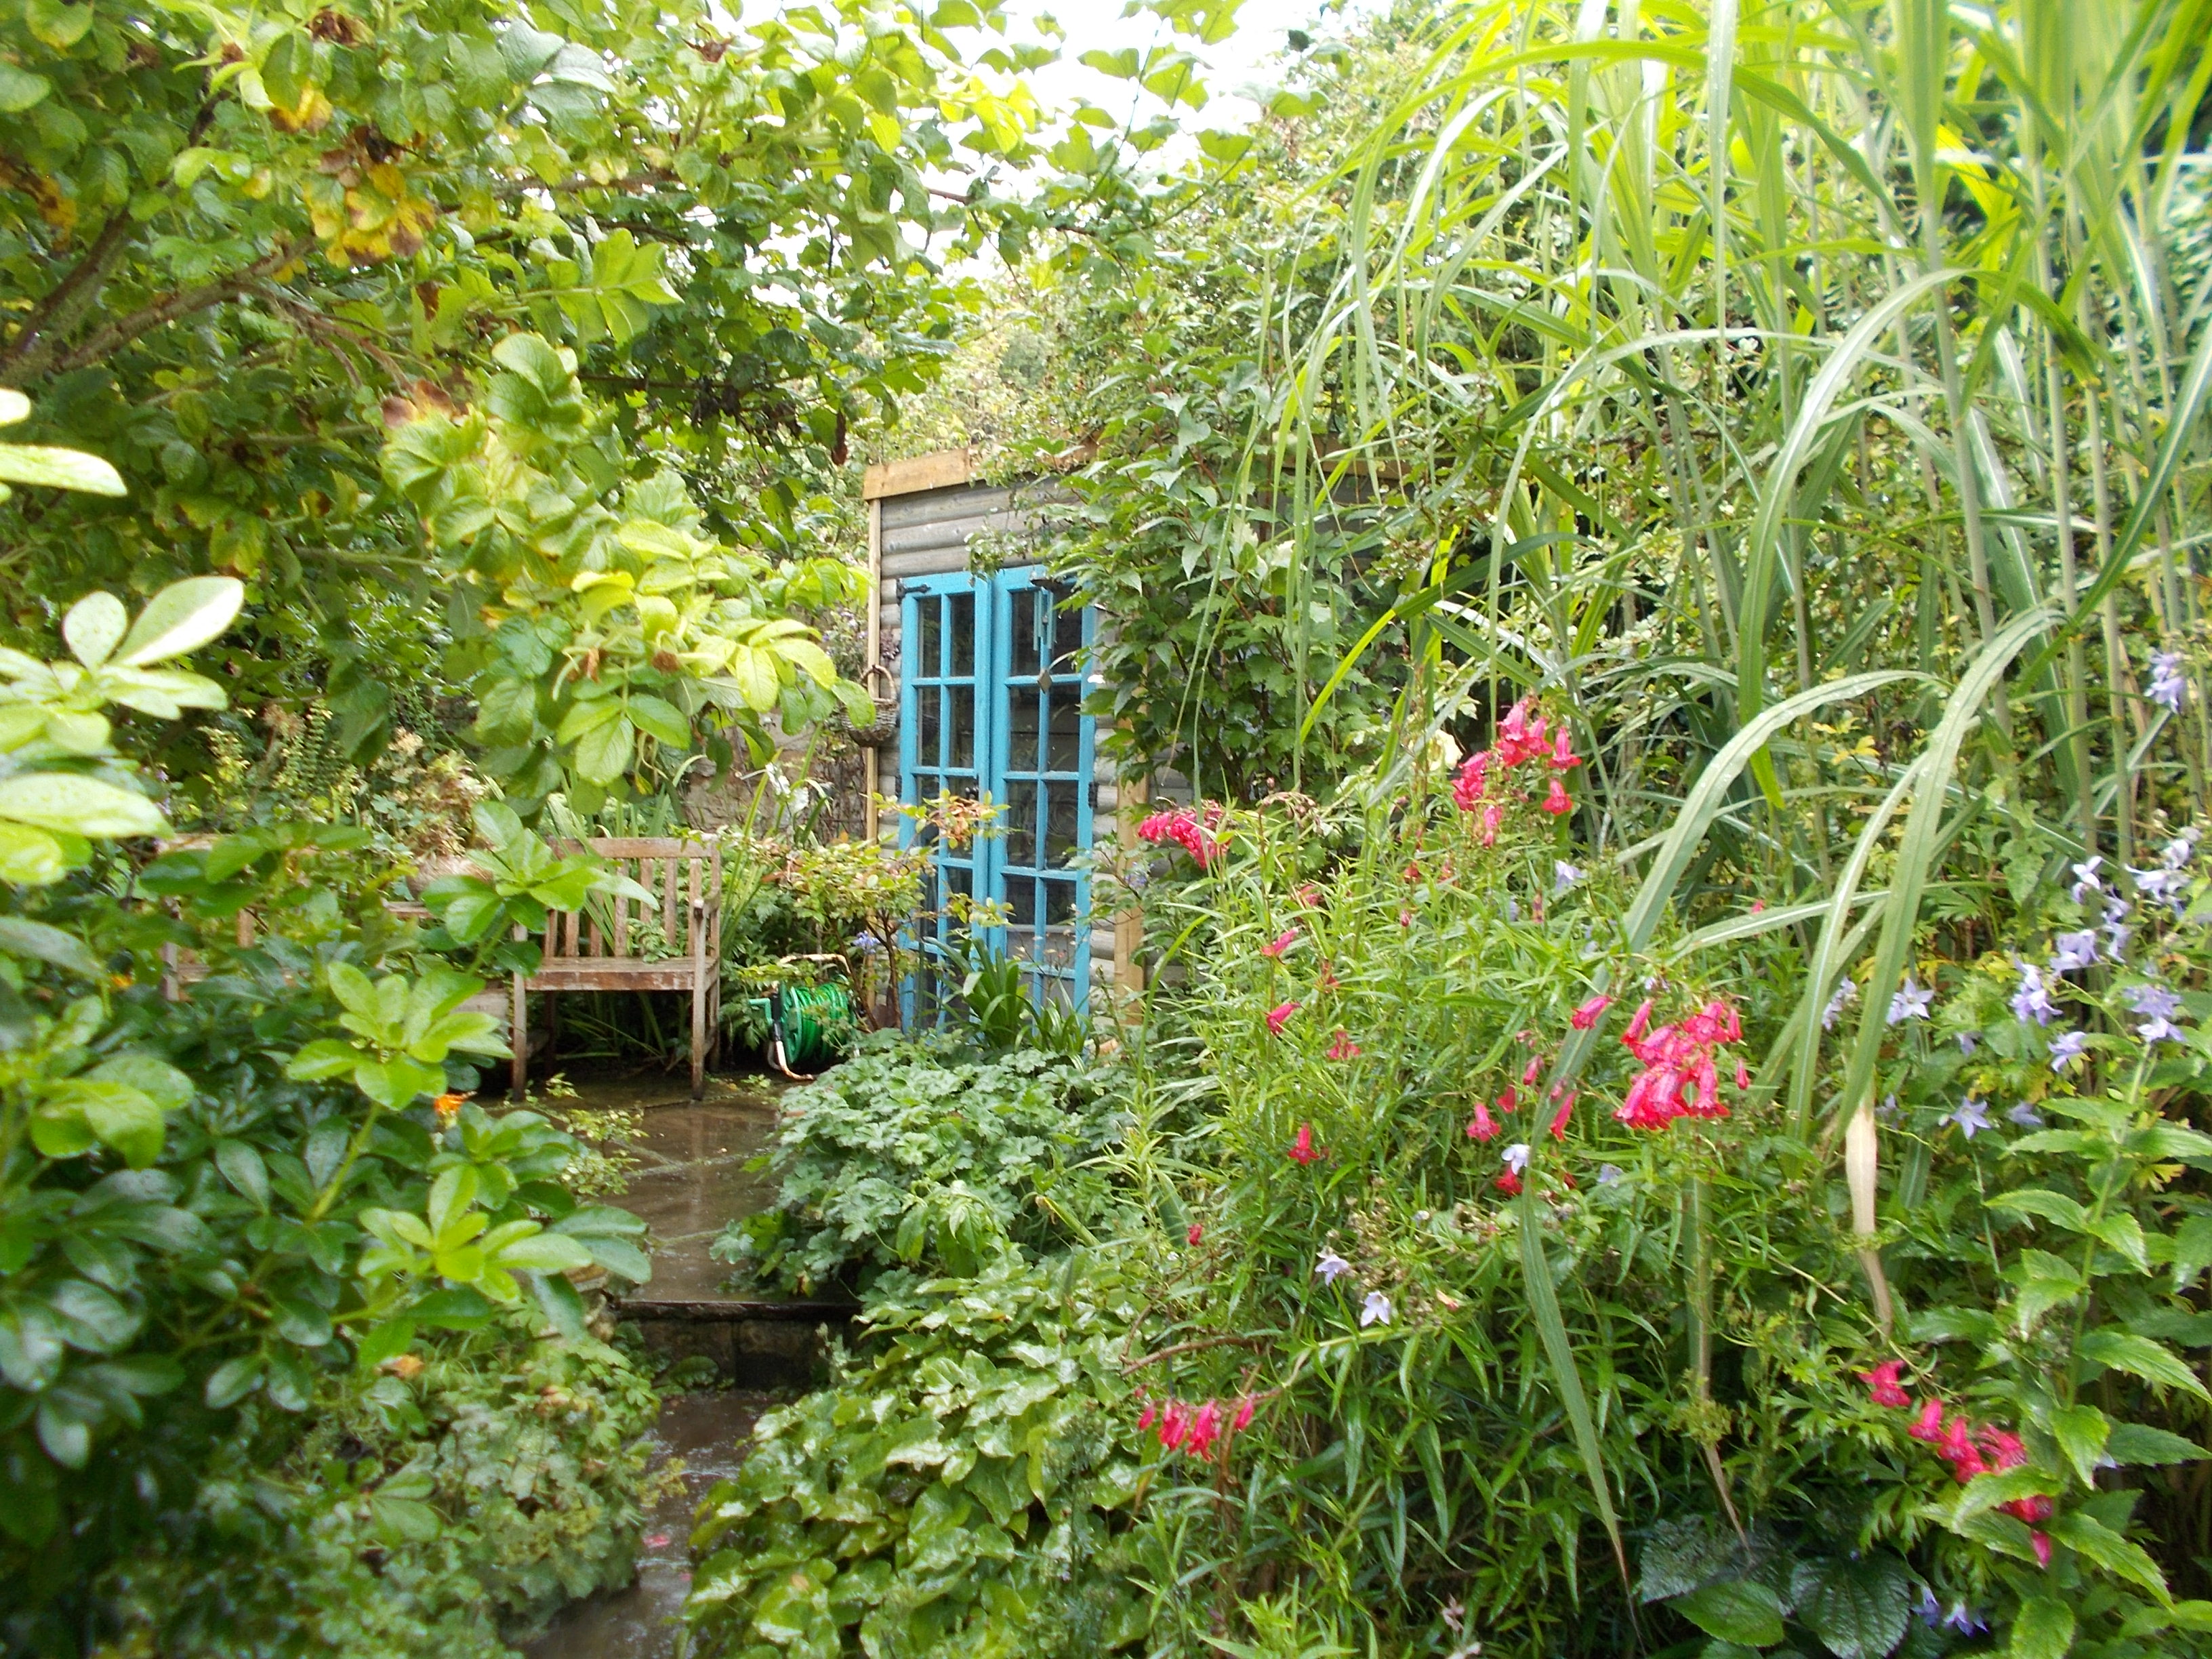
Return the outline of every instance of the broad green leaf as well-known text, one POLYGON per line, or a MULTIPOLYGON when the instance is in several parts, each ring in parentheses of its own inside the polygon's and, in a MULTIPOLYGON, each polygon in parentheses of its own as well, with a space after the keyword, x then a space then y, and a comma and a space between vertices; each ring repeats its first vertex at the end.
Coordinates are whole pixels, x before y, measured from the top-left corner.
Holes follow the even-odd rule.
MULTIPOLYGON (((98 457, 64 448, 0 442, 0 479, 11 483, 55 488, 107 496, 122 496, 127 493, 123 481, 111 464, 98 457)), ((0 102, 4 102, 8 81, 5 74, 0 74, 0 102)))
POLYGON ((2136 1583, 2163 1601, 2167 1595, 2164 1577, 2152 1558, 2139 1546, 2105 1525, 2085 1511, 2077 1510, 2057 1515, 2045 1526, 2051 1537, 2070 1547, 2099 1567, 2136 1583))
POLYGON ((245 586, 234 578, 209 576, 186 579, 167 586, 147 605, 120 645, 113 660, 125 666, 138 667, 195 649, 222 634, 235 617, 245 599, 245 586))
POLYGON ((1735 1581, 1705 1586, 1667 1604, 1710 1636, 1753 1647, 1765 1647, 1782 1641, 1784 1633, 1781 1604, 1774 1591, 1763 1584, 1748 1581, 1735 1581))
POLYGON ((286 1064, 286 1075, 298 1080, 319 1080, 349 1074, 365 1057, 361 1050, 338 1039, 317 1039, 296 1052, 286 1064))
POLYGON ((60 878, 73 866, 62 843, 48 833, 23 825, 0 822, 0 881, 27 886, 48 884, 60 878))
POLYGON ((2167 1431, 2144 1425, 2121 1423, 2112 1425, 2105 1450, 2114 1462, 2124 1466, 2154 1465, 2205 1459, 2212 1455, 2197 1443, 2167 1431))
POLYGON ((588 732, 576 745, 574 763, 578 775, 591 783, 606 784, 623 775, 631 762, 634 747, 631 726, 625 720, 613 720, 588 732))
POLYGON ((121 601, 105 591, 95 591, 82 596, 65 615, 62 625, 63 636, 78 661, 88 668, 98 668, 106 662, 129 627, 129 616, 121 601))
POLYGON ((2179 1388, 2203 1398, 2212 1398, 2192 1370, 2161 1344, 2132 1334, 2100 1328, 2084 1334, 2076 1346, 2077 1358, 2094 1367, 2120 1370, 2159 1386, 2179 1388))
POLYGON ((2014 1659, 2062 1659, 2072 1648, 2075 1623, 2074 1613, 2063 1601, 2047 1596, 2034 1596, 2022 1602, 2015 1617, 2006 1652, 2014 1659))
POLYGON ((2092 1406, 2081 1404, 2053 1411, 2051 1420, 2051 1432, 2085 1486, 2094 1487, 2096 1467, 2105 1455, 2112 1425, 2101 1412, 2092 1406))
POLYGON ((33 958, 84 978, 99 978, 104 970, 100 963, 79 939, 58 928, 19 917, 0 917, 0 950, 15 955, 33 958))
POLYGON ((145 797, 95 779, 74 774, 40 773, 0 781, 0 817, 40 829, 92 837, 157 835, 167 830, 167 822, 157 806, 145 797))
POLYGON ((1885 1552, 1875 1552, 1857 1559, 1829 1559, 1810 1575, 1801 1571, 1791 1581, 1797 1619, 1820 1637, 1837 1659, 1879 1659, 1894 1648, 1905 1632, 1911 1597, 1911 1578, 1902 1562, 1885 1552))
POLYGON ((664 744, 679 749, 689 747, 691 737, 689 723, 674 706, 656 696, 640 694, 629 698, 627 708, 628 715, 633 726, 664 744))

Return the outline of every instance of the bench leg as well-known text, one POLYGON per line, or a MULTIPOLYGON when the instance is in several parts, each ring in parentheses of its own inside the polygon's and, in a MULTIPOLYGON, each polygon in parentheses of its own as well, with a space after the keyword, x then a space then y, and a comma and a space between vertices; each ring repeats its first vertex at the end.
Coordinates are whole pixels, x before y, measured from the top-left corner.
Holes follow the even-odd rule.
POLYGON ((519 1104, 526 1098, 527 1064, 526 996, 523 976, 519 974, 513 976, 512 994, 511 1043, 513 1050, 512 1070, 512 1093, 514 1102, 519 1104))

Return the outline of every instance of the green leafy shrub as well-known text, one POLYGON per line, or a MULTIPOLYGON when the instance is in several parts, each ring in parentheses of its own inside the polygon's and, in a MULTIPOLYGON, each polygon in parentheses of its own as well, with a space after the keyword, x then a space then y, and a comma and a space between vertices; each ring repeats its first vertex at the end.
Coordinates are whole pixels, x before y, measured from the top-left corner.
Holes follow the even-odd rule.
POLYGON ((370 1659, 402 1652, 499 1659, 564 1601, 627 1581, 642 1510, 643 1435, 658 1407, 653 1391, 617 1351, 592 1340, 540 1340, 533 1321, 503 1316, 477 1332, 441 1339, 418 1364, 391 1366, 361 1387, 341 1381, 327 1411, 276 1468, 257 1468, 244 1438, 222 1445, 189 1510, 99 1585, 98 1598, 118 1648, 143 1641, 165 1655, 257 1656, 310 1651, 370 1659))
POLYGON ((837 1363, 832 1387, 762 1419, 741 1473, 708 1492, 692 1543, 701 1558, 685 1618, 698 1655, 830 1659, 851 1652, 1077 1658, 1125 1650, 1143 1638, 1149 1620, 1130 1572, 1140 1540, 1128 1525, 1143 1481, 1122 1360, 1138 1302, 1108 1261, 1080 1251, 1042 1265, 1005 1255, 976 1277, 915 1284, 879 1296, 866 1313, 866 1351, 837 1363))
POLYGON ((851 1058, 784 1101, 785 1122, 769 1159, 784 1176, 775 1208, 734 1223, 714 1245, 715 1253, 768 1281, 808 1289, 902 1265, 927 1264, 962 1276, 975 1272, 1012 1243, 1039 1249, 1069 1237, 1067 1216, 1083 1212, 1103 1194, 1103 1180, 1082 1166, 1109 1141, 1118 1116, 1097 1067, 1030 1050, 980 1057, 940 1035, 908 1039, 884 1032, 861 1039, 851 1058))

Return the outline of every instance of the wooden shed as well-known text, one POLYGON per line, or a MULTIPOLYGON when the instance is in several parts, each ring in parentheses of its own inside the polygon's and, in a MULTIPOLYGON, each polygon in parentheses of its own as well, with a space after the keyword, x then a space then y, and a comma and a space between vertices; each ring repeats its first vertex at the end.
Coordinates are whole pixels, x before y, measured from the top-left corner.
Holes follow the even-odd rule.
MULTIPOLYGON (((890 675, 898 708, 896 736, 875 750, 874 783, 881 795, 908 804, 935 798, 941 790, 999 805, 1001 833, 961 849, 941 848, 926 909, 941 917, 953 890, 1003 906, 1006 925, 987 936, 994 945, 1028 964, 1034 994, 1083 1008, 1100 988, 1133 983, 1134 923, 1096 914, 1078 856, 1113 835, 1123 802, 1098 747, 1095 720, 1079 706, 1095 683, 1084 647, 1096 639, 1100 619, 1088 608, 1073 608, 1039 563, 1039 510, 1061 487, 1049 480, 995 485, 978 479, 969 452, 955 450, 872 466, 865 474, 872 600, 868 615, 867 659, 890 675)), ((871 834, 913 836, 904 822, 871 824, 871 834)))

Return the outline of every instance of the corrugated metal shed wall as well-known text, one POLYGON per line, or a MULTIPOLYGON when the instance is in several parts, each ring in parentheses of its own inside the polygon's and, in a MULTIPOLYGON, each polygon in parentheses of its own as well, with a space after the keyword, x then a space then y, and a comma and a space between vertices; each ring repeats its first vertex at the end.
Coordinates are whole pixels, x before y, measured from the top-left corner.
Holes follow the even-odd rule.
MULTIPOLYGON (((1060 487, 1048 482, 1008 487, 969 482, 947 483, 898 493, 901 470, 910 465, 916 483, 966 469, 939 465, 935 456, 919 463, 895 464, 871 492, 878 546, 880 587, 877 600, 880 659, 896 682, 901 662, 901 583, 911 578, 963 571, 970 568, 971 545, 983 537, 996 564, 1011 565, 1036 562, 1020 556, 1019 543, 1036 536, 1037 507, 1054 498, 1060 487)), ((1116 980, 1116 930, 1113 917, 1095 917, 1091 945, 1094 984, 1110 985, 1116 980)), ((1113 770, 1102 757, 1095 765, 1093 818, 1097 836, 1110 836, 1119 801, 1113 770)), ((877 787, 882 794, 896 799, 899 791, 898 752, 895 744, 877 750, 877 787)))

